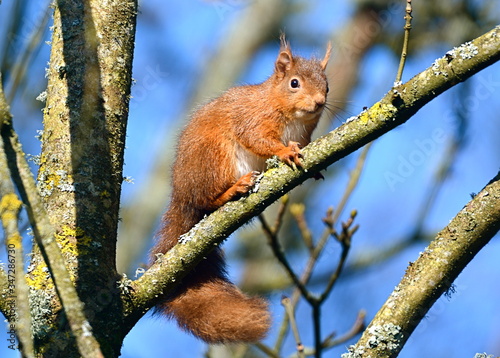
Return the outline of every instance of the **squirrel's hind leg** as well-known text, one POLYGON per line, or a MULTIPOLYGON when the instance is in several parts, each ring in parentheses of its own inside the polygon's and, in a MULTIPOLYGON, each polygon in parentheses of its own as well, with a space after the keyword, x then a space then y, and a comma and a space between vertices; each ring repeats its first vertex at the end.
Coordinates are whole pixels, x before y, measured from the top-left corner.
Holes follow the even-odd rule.
POLYGON ((212 204, 213 208, 217 208, 234 199, 243 195, 247 194, 255 184, 257 177, 260 173, 257 171, 253 171, 244 175, 234 184, 228 189, 223 193, 216 198, 212 204))

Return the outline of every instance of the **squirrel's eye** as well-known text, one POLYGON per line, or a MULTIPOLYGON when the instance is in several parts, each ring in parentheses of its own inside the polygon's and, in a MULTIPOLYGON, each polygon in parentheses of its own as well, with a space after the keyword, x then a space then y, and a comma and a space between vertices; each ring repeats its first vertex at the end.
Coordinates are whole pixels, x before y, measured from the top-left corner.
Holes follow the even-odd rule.
POLYGON ((300 86, 299 80, 295 78, 291 80, 290 85, 293 88, 299 88, 300 86))
POLYGON ((329 93, 329 86, 327 85, 326 89, 326 93, 329 93))

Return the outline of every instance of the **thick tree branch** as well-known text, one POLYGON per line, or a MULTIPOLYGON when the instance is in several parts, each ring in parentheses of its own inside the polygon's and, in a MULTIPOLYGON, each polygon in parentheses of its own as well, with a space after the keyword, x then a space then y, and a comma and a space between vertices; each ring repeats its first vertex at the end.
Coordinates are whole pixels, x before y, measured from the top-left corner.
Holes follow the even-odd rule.
POLYGON ((220 243, 239 227, 256 215, 281 196, 306 180, 316 173, 394 128, 404 123, 429 101, 453 86, 465 80, 500 59, 500 27, 497 27, 476 39, 450 51, 444 56, 436 60, 433 65, 404 84, 394 88, 370 108, 349 120, 339 128, 313 142, 303 149, 305 171, 291 169, 283 165, 279 165, 265 173, 256 187, 256 192, 241 200, 228 203, 198 224, 171 250, 136 281, 124 281, 121 286, 131 288, 123 297, 127 318, 131 324, 154 304, 162 292, 172 290, 181 277, 216 245, 220 243))
POLYGON ((92 0, 76 1, 57 0, 55 5, 50 64, 47 70, 48 81, 38 185, 47 219, 53 228, 50 237, 53 245, 61 247, 62 259, 68 270, 65 283, 85 305, 69 303, 61 293, 64 286, 57 279, 57 275, 49 265, 64 311, 56 299, 51 281, 46 279, 45 262, 36 250, 32 256, 29 278, 37 300, 42 300, 53 316, 43 325, 41 321, 33 328, 38 350, 47 356, 64 356, 94 355, 118 356, 123 338, 129 332, 122 329, 118 291, 115 284, 118 277, 115 267, 116 237, 121 188, 125 132, 128 114, 137 9, 137 0, 101 2, 92 0), (64 321, 65 314, 68 318, 74 337, 69 333, 64 321), (75 348, 75 337, 79 352, 75 348))
POLYGON ((463 269, 500 229, 500 172, 496 177, 458 213, 448 226, 443 229, 414 263, 410 263, 405 275, 368 327, 356 345, 349 348, 349 353, 344 354, 342 358, 383 357, 396 357, 417 325, 437 299, 444 293, 452 288, 452 283, 463 269))
MULTIPOLYGON (((0 108, 4 109, 0 118, 0 147, 5 153, 10 172, 25 205, 34 236, 46 264, 49 268, 57 290, 58 295, 62 302, 72 331, 76 339, 80 353, 84 357, 102 357, 98 343, 90 333, 91 328, 83 312, 83 305, 79 298, 75 288, 72 283, 60 249, 54 239, 54 230, 49 221, 49 217, 44 207, 36 187, 34 179, 17 136, 12 126, 12 117, 8 111, 8 106, 1 91, 0 96, 0 108)), ((22 272, 22 263, 19 268, 22 272)))
POLYGON ((44 320, 34 320, 33 334, 37 343, 37 356, 69 356, 102 357, 101 349, 108 356, 117 356, 126 332, 122 329, 119 300, 116 286, 115 252, 122 174, 125 133, 128 113, 137 9, 137 1, 74 1, 58 0, 55 4, 50 66, 48 72, 47 104, 44 113, 44 127, 38 187, 37 189, 17 136, 12 127, 11 118, 2 101, 0 109, 7 119, 0 122, 1 138, 4 144, 11 174, 25 203, 38 247, 34 246, 28 279, 31 290, 33 309, 44 310, 44 320))
POLYGON ((20 349, 24 357, 30 358, 34 356, 34 347, 31 330, 32 324, 29 305, 29 290, 26 282, 24 268, 24 258, 22 242, 22 238, 19 232, 18 223, 19 214, 23 205, 15 193, 14 185, 11 180, 6 156, 4 150, 3 141, 0 137, 0 220, 4 230, 7 256, 8 282, 6 296, 0 299, 6 303, 9 308, 5 313, 9 321, 9 331, 15 331, 20 343, 20 349))

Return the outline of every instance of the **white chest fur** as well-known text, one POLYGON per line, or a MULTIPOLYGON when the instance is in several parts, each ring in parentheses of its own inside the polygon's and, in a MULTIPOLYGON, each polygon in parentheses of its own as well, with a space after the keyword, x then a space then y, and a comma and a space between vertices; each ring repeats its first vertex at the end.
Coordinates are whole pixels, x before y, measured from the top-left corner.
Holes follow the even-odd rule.
MULTIPOLYGON (((261 157, 256 155, 237 143, 235 150, 236 164, 236 179, 252 171, 256 171, 263 172, 266 168, 266 158, 261 157)), ((308 135, 306 131, 306 125, 299 119, 288 124, 283 133, 282 138, 282 142, 286 147, 289 141, 295 141, 304 145, 308 144, 308 135)))
POLYGON ((252 171, 256 171, 263 172, 266 168, 266 162, 265 164, 266 159, 258 156, 252 153, 240 145, 236 145, 236 163, 237 179, 244 175, 252 171))

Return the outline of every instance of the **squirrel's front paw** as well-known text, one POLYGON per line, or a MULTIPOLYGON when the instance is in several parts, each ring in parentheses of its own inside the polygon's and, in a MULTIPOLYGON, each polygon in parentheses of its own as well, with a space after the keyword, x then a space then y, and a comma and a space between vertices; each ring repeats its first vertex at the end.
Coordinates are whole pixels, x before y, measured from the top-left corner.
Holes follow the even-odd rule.
POLYGON ((288 141, 288 146, 279 151, 277 155, 281 161, 282 161, 293 168, 295 167, 302 167, 301 159, 303 156, 300 151, 301 147, 300 143, 292 141, 288 141))

